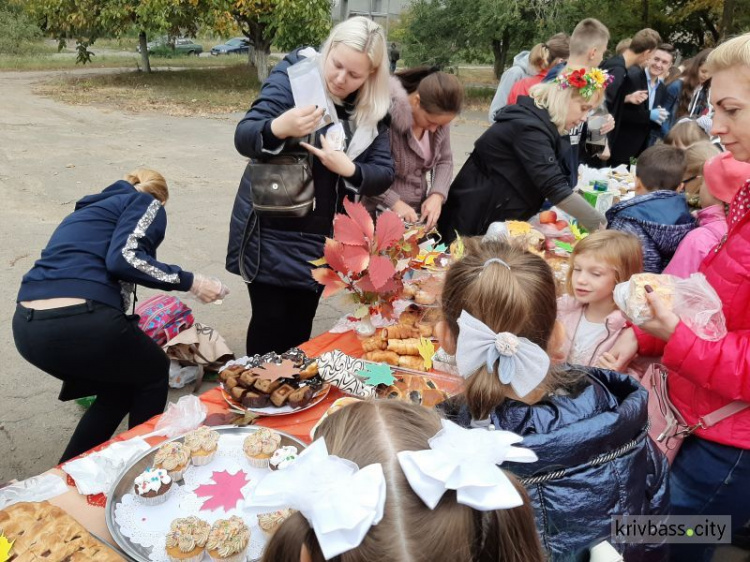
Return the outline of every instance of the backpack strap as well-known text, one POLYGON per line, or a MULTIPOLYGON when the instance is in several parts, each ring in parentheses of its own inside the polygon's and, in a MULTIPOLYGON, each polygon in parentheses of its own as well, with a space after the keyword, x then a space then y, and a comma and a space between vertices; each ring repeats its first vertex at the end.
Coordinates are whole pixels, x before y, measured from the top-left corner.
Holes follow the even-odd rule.
POLYGON ((701 417, 700 420, 700 425, 704 428, 709 428, 713 426, 727 418, 748 408, 750 404, 742 401, 734 401, 721 408, 701 417))

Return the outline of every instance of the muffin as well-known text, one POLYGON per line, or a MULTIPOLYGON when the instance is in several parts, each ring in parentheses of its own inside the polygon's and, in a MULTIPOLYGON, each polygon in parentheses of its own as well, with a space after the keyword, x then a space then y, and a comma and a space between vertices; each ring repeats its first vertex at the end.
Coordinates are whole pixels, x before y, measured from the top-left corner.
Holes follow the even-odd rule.
POLYGON ((267 468, 269 465, 269 461, 274 453, 279 447, 281 439, 280 435, 274 431, 267 428, 261 428, 246 437, 243 444, 243 450, 251 465, 257 468, 267 468))
POLYGON ((203 426, 185 435, 184 444, 190 451, 192 465, 203 466, 211 462, 215 456, 218 448, 219 434, 215 431, 205 426, 203 426))
POLYGON ((214 562, 243 562, 245 557, 250 538, 250 531, 241 518, 237 516, 233 516, 228 519, 218 519, 211 528, 208 537, 206 548, 210 558, 214 562))
POLYGON ((203 557, 211 526, 206 522, 196 517, 193 516, 185 518, 179 518, 173 521, 167 534, 166 539, 166 551, 170 562, 199 562, 203 557))
POLYGON ((166 470, 171 478, 175 481, 181 480, 186 469, 188 468, 190 460, 190 453, 189 449, 179 442, 174 441, 163 444, 158 450, 154 459, 154 468, 162 468, 166 470))
POLYGON ((168 492, 172 486, 172 480, 165 469, 160 469, 148 468, 134 479, 134 490, 136 495, 142 503, 149 505, 157 505, 166 501, 168 492))
POLYGON ((291 509, 284 509, 276 511, 257 515, 259 528, 269 536, 273 535, 283 522, 284 522, 296 511, 291 509))
POLYGON ((269 468, 272 470, 281 470, 286 468, 297 460, 298 452, 296 447, 292 446, 284 446, 276 450, 271 457, 269 461, 269 468))

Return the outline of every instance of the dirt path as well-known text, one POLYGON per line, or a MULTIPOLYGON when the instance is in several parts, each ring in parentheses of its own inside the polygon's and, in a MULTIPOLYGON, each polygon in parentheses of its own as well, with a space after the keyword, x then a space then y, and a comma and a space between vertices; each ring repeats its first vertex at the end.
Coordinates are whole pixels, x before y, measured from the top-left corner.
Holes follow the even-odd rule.
MULTIPOLYGON (((235 352, 243 353, 245 329, 250 310, 245 288, 240 279, 223 272, 229 214, 245 160, 233 148, 233 133, 240 113, 210 118, 167 117, 156 113, 126 114, 114 109, 65 105, 32 94, 35 83, 63 73, 59 72, 0 73, 0 132, 0 187, 2 195, 0 242, 0 316, 3 320, 0 341, 0 452, 0 481, 31 476, 55 465, 82 412, 76 404, 56 401, 60 383, 29 365, 18 354, 12 340, 11 321, 20 279, 37 257, 52 231, 80 197, 98 191, 137 166, 149 166, 163 173, 170 183, 169 232, 159 251, 159 259, 223 278, 234 292, 222 306, 195 305, 197 319, 218 329, 235 352)), ((453 143, 458 170, 476 138, 485 127, 481 114, 468 115, 454 126, 453 143)), ((314 327, 316 334, 328 329, 340 313, 333 305, 322 303, 314 327)), ((76 70, 75 73, 103 71, 76 70)))

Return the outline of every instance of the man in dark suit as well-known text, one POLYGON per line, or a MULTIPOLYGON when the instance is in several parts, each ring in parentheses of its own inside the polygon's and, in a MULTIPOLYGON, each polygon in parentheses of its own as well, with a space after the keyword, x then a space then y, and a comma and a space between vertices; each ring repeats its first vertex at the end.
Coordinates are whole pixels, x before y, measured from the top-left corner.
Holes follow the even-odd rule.
POLYGON ((663 80, 672 65, 675 49, 669 44, 662 44, 654 51, 645 68, 635 65, 629 68, 625 82, 624 102, 619 117, 616 121, 616 135, 611 149, 612 155, 610 162, 612 166, 629 163, 631 158, 636 158, 659 138, 663 121, 668 117, 668 113, 662 106, 667 92, 663 80))

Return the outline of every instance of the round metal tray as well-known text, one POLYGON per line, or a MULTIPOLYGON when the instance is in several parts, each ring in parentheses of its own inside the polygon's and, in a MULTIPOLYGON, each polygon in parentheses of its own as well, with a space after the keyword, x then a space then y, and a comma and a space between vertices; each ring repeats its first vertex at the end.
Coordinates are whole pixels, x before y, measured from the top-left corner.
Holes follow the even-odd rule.
MULTIPOLYGON (((110 533, 117 544, 129 557, 139 562, 149 562, 150 549, 134 543, 127 537, 122 534, 114 518, 115 507, 122 499, 124 495, 132 491, 133 481, 141 472, 153 465, 153 459, 158 449, 165 443, 172 441, 183 441, 183 435, 175 438, 165 440, 144 453, 123 470, 107 495, 107 500, 105 510, 106 523, 110 533)), ((218 426, 210 428, 221 434, 248 434, 259 430, 260 426, 237 427, 233 426, 218 426)), ((306 448, 306 444, 294 437, 282 431, 274 430, 282 437, 281 446, 296 446, 300 452, 306 448)))

